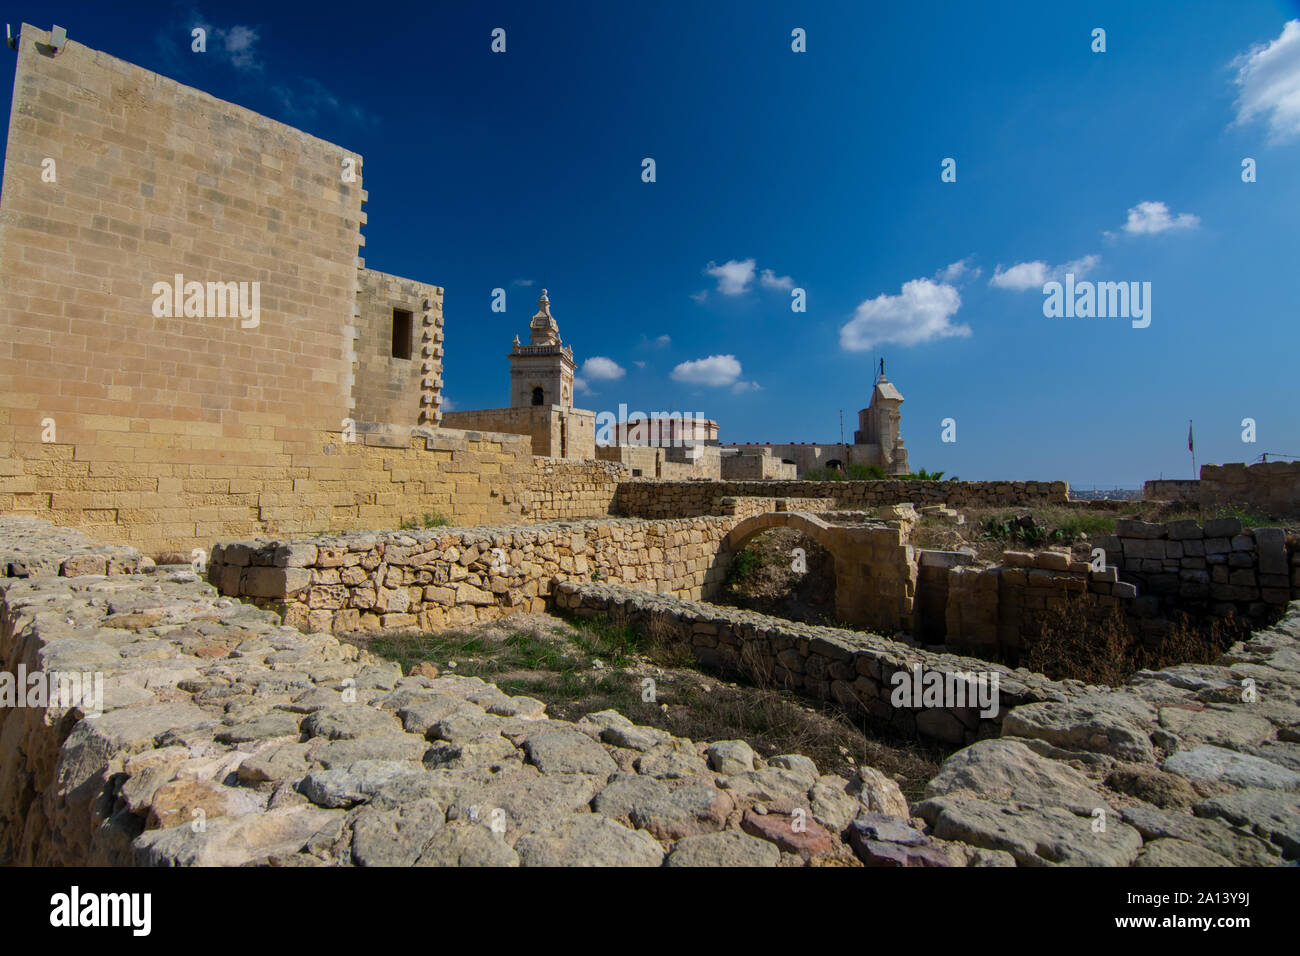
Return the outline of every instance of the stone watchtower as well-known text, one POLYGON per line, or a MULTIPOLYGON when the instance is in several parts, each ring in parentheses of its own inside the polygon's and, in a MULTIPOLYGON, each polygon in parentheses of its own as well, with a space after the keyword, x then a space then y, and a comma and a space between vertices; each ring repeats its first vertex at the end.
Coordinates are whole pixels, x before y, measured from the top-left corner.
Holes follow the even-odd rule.
POLYGON ((882 369, 874 388, 868 408, 859 411, 859 430, 854 433, 854 445, 876 445, 879 450, 879 463, 887 475, 909 474, 908 457, 901 434, 901 408, 904 398, 894 385, 886 378, 882 369))
POLYGON ((530 345, 521 345, 517 335, 509 354, 511 382, 510 407, 555 406, 573 408, 573 380, 576 367, 571 347, 562 345, 557 323, 551 314, 547 291, 543 288, 539 303, 539 309, 530 322, 530 345))

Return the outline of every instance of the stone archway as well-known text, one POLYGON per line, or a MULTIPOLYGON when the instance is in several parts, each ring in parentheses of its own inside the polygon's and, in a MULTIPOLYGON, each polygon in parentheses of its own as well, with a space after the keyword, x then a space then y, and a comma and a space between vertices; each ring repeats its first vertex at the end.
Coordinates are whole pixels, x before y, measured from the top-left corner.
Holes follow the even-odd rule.
POLYGON ((913 611, 918 571, 913 548, 905 543, 906 536, 898 522, 859 521, 835 525, 809 512, 769 512, 742 519, 722 539, 705 579, 704 600, 717 596, 735 557, 756 534, 775 527, 792 528, 808 536, 832 555, 835 571, 835 613, 838 620, 854 626, 877 629, 887 634, 902 631, 911 634, 914 624, 913 611))

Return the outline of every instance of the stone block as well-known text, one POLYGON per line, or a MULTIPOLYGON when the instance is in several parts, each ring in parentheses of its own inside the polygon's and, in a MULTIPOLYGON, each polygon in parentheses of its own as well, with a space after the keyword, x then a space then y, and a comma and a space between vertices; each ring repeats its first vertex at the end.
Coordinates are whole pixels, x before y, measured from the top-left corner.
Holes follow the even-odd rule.
POLYGON ((1243 529, 1240 520, 1235 518, 1220 518, 1205 521, 1204 534, 1206 538, 1229 537, 1238 533, 1243 529))
POLYGON ((1287 570, 1286 536, 1283 528, 1256 528, 1255 539, 1257 546, 1260 572, 1270 574, 1284 574, 1287 570))
POLYGON ((240 592, 243 596, 260 597, 285 597, 296 594, 310 586, 310 573, 307 569, 299 568, 247 567, 244 571, 241 579, 240 592))
POLYGON ((1142 521, 1137 519, 1122 518, 1116 521, 1116 534, 1121 538, 1144 539, 1159 539, 1166 537, 1166 527, 1161 524, 1142 521))

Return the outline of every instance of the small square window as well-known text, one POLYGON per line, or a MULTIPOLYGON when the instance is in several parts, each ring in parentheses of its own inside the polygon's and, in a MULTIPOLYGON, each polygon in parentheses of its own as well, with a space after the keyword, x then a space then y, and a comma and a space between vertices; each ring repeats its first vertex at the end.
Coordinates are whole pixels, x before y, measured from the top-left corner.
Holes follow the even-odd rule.
POLYGON ((393 312, 392 335, 392 357, 409 360, 412 356, 412 312, 394 308, 393 312))

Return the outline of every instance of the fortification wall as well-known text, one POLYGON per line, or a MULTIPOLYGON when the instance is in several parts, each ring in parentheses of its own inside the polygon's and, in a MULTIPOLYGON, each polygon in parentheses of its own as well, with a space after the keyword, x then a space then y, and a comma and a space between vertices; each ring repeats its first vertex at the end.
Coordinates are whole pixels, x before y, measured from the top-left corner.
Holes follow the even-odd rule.
POLYGON ((779 458, 768 454, 749 454, 744 453, 724 456, 721 461, 721 478, 730 481, 753 480, 794 480, 796 476, 796 465, 786 463, 779 458))
POLYGON ((1064 504, 1068 503, 1068 485, 1063 482, 944 482, 895 480, 873 481, 729 481, 657 482, 632 480, 621 484, 614 504, 615 512, 622 515, 651 518, 713 514, 722 497, 831 498, 843 509, 852 510, 909 502, 919 505, 941 504, 956 508, 1064 504))
POLYGON ((1275 518, 1300 517, 1300 462, 1262 462, 1250 465, 1239 463, 1201 466, 1200 481, 1147 481, 1144 487, 1144 497, 1154 500, 1184 501, 1203 506, 1225 505, 1242 507, 1275 518))
MULTIPOLYGON (((363 193, 359 177, 359 155, 72 41, 56 54, 45 31, 22 26, 0 206, 0 511, 31 515, 153 551, 207 549, 217 538, 399 523, 413 514, 443 511, 464 522, 513 520, 526 512, 531 463, 513 438, 440 433, 419 447, 378 448, 369 435, 354 443, 344 440, 344 419, 358 419, 352 395, 356 336, 376 329, 357 322, 363 193), (246 318, 203 294, 192 302, 186 284, 244 283, 249 306, 256 286, 258 311, 246 318), (173 285, 181 277, 181 298, 155 292, 155 283, 173 285), (54 180, 43 181, 45 159, 54 160, 54 180)), ((428 295, 430 308, 414 315, 419 352, 401 376, 399 405, 361 391, 361 403, 413 425, 420 408, 435 408, 442 290, 410 282, 400 294, 428 295), (419 405, 398 415, 419 373, 419 405)))
POLYGON ((367 269, 362 269, 357 297, 355 354, 356 360, 352 390, 353 405, 352 418, 358 421, 414 425, 439 425, 441 420, 441 403, 443 339, 443 288, 367 269), (398 310, 405 314, 406 325, 398 321, 398 310))

